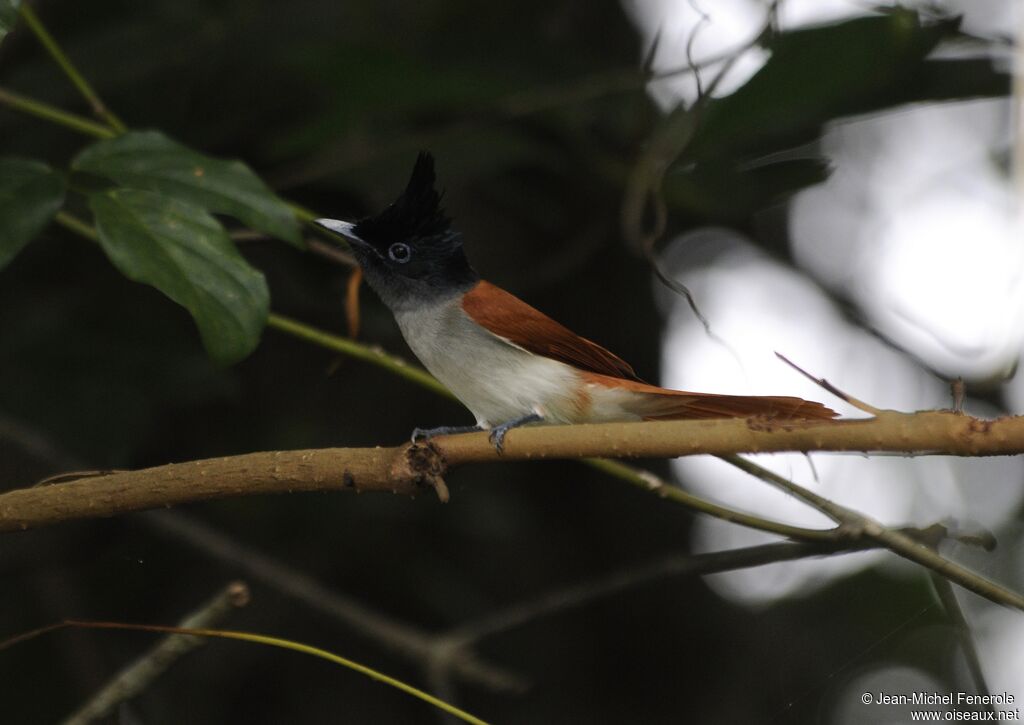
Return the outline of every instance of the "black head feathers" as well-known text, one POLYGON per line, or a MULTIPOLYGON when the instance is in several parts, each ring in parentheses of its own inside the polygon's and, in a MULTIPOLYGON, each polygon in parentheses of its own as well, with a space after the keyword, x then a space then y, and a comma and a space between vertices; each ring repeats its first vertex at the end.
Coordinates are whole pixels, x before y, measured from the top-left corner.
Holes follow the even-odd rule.
POLYGON ((451 229, 451 221, 440 206, 441 195, 435 188, 434 158, 427 152, 420 152, 405 190, 392 204, 379 214, 362 220, 355 225, 353 232, 367 242, 379 247, 398 242, 417 242, 429 244, 433 241, 449 245, 460 242, 459 235, 451 229))
POLYGON ((321 224, 347 237, 352 251, 361 265, 367 281, 393 310, 415 308, 462 293, 473 286, 480 279, 465 257, 461 235, 451 228, 451 222, 440 207, 441 197, 435 187, 434 161, 430 154, 423 152, 418 156, 411 176, 403 193, 386 209, 353 225, 335 220, 320 220, 321 224))

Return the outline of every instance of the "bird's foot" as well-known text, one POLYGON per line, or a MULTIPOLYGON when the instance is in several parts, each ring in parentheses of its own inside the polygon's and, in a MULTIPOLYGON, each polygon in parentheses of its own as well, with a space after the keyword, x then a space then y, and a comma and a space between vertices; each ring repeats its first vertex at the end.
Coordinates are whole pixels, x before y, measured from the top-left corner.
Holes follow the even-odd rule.
POLYGON ((426 440, 441 435, 447 435, 483 431, 482 427, 478 425, 470 426, 444 426, 427 429, 417 428, 414 429, 411 436, 411 442, 414 444, 421 440, 426 440))
POLYGON ((513 428, 536 422, 542 421, 543 417, 536 413, 532 413, 506 422, 492 428, 489 435, 489 440, 494 446, 499 455, 503 453, 504 449, 504 439, 509 430, 513 428))

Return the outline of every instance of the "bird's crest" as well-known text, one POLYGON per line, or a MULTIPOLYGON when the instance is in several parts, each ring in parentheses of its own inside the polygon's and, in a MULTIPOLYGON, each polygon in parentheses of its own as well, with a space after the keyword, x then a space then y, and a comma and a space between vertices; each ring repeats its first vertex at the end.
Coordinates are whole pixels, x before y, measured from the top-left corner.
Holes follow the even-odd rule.
POLYGON ((441 194, 435 188, 434 158, 427 152, 420 152, 405 190, 391 205, 377 215, 364 219, 357 223, 353 230, 359 237, 375 245, 386 245, 397 241, 418 242, 444 241, 450 244, 457 235, 451 230, 451 222, 441 207, 441 194))

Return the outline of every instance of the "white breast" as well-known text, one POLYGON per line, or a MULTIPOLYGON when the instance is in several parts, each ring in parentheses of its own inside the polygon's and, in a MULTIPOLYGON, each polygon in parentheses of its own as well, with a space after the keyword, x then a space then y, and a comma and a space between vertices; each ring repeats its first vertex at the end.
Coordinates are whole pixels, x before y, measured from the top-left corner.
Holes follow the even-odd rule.
POLYGON ((588 417, 589 397, 581 394, 581 382, 578 373, 568 365, 530 353, 488 332, 469 319, 461 307, 459 296, 449 300, 416 309, 395 312, 396 319, 407 343, 426 368, 446 386, 475 416, 479 425, 488 428, 533 413, 542 415, 546 422, 558 423, 580 422, 588 417))

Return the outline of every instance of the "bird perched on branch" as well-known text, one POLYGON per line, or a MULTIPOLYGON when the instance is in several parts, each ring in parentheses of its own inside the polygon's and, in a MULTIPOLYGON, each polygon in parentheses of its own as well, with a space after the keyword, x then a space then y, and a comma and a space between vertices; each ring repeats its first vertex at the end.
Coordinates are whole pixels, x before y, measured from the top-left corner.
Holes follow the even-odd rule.
POLYGON ((355 222, 319 218, 315 223, 346 238, 368 282, 392 312, 406 341, 423 365, 473 413, 477 425, 413 430, 413 441, 443 434, 490 430, 490 439, 500 454, 507 431, 517 426, 542 423, 555 424, 672 419, 697 419, 765 416, 786 419, 830 419, 837 413, 819 403, 788 396, 734 396, 671 390, 642 382, 628 363, 597 344, 578 335, 511 294, 480 278, 466 257, 461 236, 440 206, 432 156, 421 152, 403 194, 381 213, 355 222))

